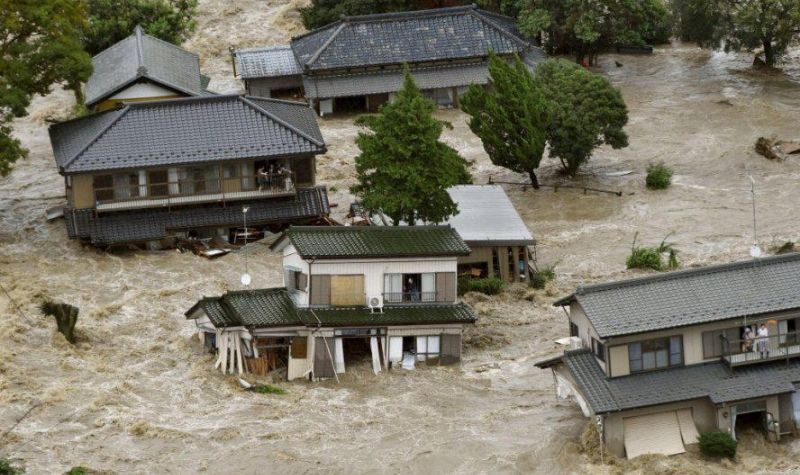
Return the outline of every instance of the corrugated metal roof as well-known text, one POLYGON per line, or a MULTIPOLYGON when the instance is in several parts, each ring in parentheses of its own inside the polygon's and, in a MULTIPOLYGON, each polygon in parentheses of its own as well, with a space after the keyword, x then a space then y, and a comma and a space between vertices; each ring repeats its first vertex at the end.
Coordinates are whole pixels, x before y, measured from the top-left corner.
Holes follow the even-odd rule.
POLYGON ((459 213, 449 219, 447 223, 454 227, 465 242, 472 245, 479 243, 483 244, 510 245, 531 245, 535 243, 534 239, 501 186, 497 185, 459 185, 447 189, 451 199, 458 205, 459 213))
POLYGON ((296 60, 290 45, 242 49, 234 51, 234 56, 236 63, 236 70, 243 79, 297 75, 302 74, 303 70, 296 60))
MULTIPOLYGON (((166 237, 170 231, 209 227, 227 227, 240 225, 242 221, 241 206, 201 206, 199 207, 177 207, 170 209, 157 209, 117 212, 98 215, 91 209, 65 210, 65 220, 70 237, 88 240, 94 245, 101 246, 131 242, 142 242, 156 240, 166 237)), ((285 198, 270 198, 252 202, 243 201, 236 204, 248 205, 248 224, 259 225, 274 223, 306 222, 328 215, 330 211, 326 190, 322 187, 297 191, 297 197, 285 198)))
POLYGON ((90 106, 111 95, 140 78, 145 78, 182 93, 193 96, 203 93, 203 82, 200 71, 198 56, 179 47, 146 34, 138 25, 133 34, 98 54, 92 59, 93 73, 85 85, 86 105, 90 106))
POLYGON ((699 364, 666 370, 649 372, 608 379, 590 350, 585 349, 565 352, 563 362, 571 373, 580 391, 596 413, 604 413, 709 397, 712 403, 717 404, 787 393, 794 391, 794 382, 800 381, 800 361, 769 363, 730 370, 721 362, 699 364))
POLYGON ((794 253, 708 267, 672 272, 617 282, 581 287, 573 294, 556 302, 555 305, 565 305, 577 300, 582 307, 598 334, 602 338, 639 333, 800 308, 800 254, 794 253))
POLYGON ((263 157, 323 153, 325 147, 312 110, 307 104, 260 98, 253 100, 246 97, 229 95, 127 104, 120 110, 102 113, 51 126, 49 130, 57 164, 66 173, 129 169, 263 157))
POLYGON ((288 240, 303 258, 330 259, 353 257, 365 258, 386 257, 423 257, 468 255, 471 251, 455 230, 449 226, 382 226, 352 227, 338 226, 330 227, 308 226, 292 226, 271 247, 279 250, 288 240))
POLYGON ((489 51, 499 54, 522 53, 535 47, 522 38, 516 27, 513 19, 489 13, 471 6, 347 17, 335 23, 293 39, 291 44, 298 62, 303 66, 315 71, 372 65, 397 64, 488 56, 489 51))

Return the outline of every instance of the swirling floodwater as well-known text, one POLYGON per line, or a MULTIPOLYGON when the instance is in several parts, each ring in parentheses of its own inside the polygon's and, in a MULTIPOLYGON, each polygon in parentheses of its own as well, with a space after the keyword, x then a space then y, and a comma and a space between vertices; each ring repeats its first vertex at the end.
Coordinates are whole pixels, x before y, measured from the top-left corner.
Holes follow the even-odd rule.
MULTIPOLYGON (((752 152, 757 136, 800 140, 800 53, 793 51, 784 73, 764 74, 750 69, 751 56, 717 53, 678 43, 658 48, 652 56, 603 56, 597 69, 620 88, 630 111, 630 146, 622 150, 600 149, 574 181, 561 177, 555 159, 543 160, 541 181, 623 191, 622 197, 571 189, 534 191, 507 184, 507 192, 537 239, 540 264, 555 266, 557 281, 542 292, 514 286, 499 297, 467 296, 481 319, 467 334, 462 367, 437 367, 372 375, 367 364, 352 366, 340 383, 278 383, 288 391, 282 397, 241 392, 234 379, 217 373, 183 314, 199 297, 238 288, 244 253, 231 254, 214 261, 172 251, 103 253, 67 239, 62 221, 46 222, 43 211, 63 201, 63 178, 57 174, 47 136, 47 119, 65 117, 73 105, 71 95, 61 90, 35 100, 29 116, 14 123, 15 132, 31 153, 0 184, 0 281, 11 297, 0 295, 0 453, 33 473, 60 473, 77 464, 110 473, 389 473, 575 473, 602 471, 700 473, 736 471, 777 472, 800 470, 794 441, 775 446, 746 438, 736 464, 704 461, 695 455, 644 458, 603 467, 581 450, 579 439, 586 422, 574 404, 555 400, 551 374, 532 365, 558 352, 553 340, 567 334, 565 316, 549 304, 579 284, 639 275, 624 268, 635 232, 641 244, 655 245, 668 235, 685 267, 746 258, 753 239, 750 175, 755 180, 759 241, 764 249, 798 237, 800 157, 772 162, 752 152), (43 298, 62 300, 81 307, 78 344, 70 347, 35 306, 43 298), (644 171, 648 163, 663 161, 676 171, 672 188, 658 193, 644 189, 644 171)), ((295 10, 303 1, 201 1, 198 30, 186 46, 199 53, 217 91, 230 92, 241 86, 231 77, 227 47, 278 43, 301 31, 295 10)), ((318 181, 328 185, 338 219, 352 200, 347 188, 353 183, 356 129, 351 116, 320 119, 329 152, 318 159, 318 181)), ((476 183, 523 180, 522 176, 492 166, 461 112, 446 109, 437 114, 454 125, 443 138, 469 160, 476 183)), ((255 286, 281 286, 281 260, 260 243, 246 248, 255 286)))

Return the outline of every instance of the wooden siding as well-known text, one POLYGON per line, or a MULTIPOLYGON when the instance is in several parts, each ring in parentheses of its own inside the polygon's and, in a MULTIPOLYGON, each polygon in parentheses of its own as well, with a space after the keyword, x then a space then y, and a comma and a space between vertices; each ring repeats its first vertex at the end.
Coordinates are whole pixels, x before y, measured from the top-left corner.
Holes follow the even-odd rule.
POLYGON ((309 305, 316 306, 323 306, 330 305, 331 301, 331 275, 311 275, 311 282, 309 305))
POLYGON ((440 272, 436 274, 436 298, 437 302, 455 302, 457 294, 456 273, 452 272, 440 272))
POLYGON ((366 301, 364 291, 364 275, 334 275, 330 277, 330 304, 333 306, 364 306, 366 301))
POLYGON ((79 175, 72 175, 72 205, 75 209, 94 208, 95 206, 93 183, 93 176, 90 174, 81 174, 79 175))
POLYGON ((443 364, 453 364, 459 362, 461 359, 461 334, 456 335, 454 334, 441 334, 440 351, 440 362, 443 364))

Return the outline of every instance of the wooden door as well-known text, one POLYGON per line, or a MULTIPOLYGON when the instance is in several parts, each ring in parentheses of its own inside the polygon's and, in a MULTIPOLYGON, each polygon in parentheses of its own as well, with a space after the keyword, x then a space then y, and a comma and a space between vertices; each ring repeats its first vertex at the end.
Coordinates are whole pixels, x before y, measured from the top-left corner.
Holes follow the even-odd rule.
POLYGON ((441 334, 440 359, 441 364, 453 364, 459 362, 461 358, 461 334, 441 334))
POLYGON ((336 306, 365 306, 364 283, 364 275, 337 275, 331 277, 331 305, 336 306))
POLYGON ((335 347, 334 338, 329 338, 317 337, 315 340, 315 346, 314 350, 315 355, 314 362, 314 378, 334 378, 335 376, 333 362, 331 358, 335 351, 335 347))

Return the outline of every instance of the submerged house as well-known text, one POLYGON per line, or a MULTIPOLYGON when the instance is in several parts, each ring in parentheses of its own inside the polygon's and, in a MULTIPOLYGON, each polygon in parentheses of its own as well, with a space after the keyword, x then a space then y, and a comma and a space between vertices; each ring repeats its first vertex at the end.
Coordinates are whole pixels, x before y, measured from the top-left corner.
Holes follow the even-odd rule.
POLYGON ((59 173, 64 176, 67 201, 64 215, 69 236, 100 246, 127 243, 148 243, 170 237, 220 237, 229 239, 233 230, 243 223, 243 206, 248 206, 247 225, 277 231, 289 224, 315 223, 329 214, 326 190, 315 186, 315 156, 327 151, 313 112, 305 103, 229 95, 128 103, 124 106, 50 126, 49 133, 59 173), (255 176, 260 169, 263 173, 260 180, 255 176))
POLYGON ((126 102, 144 101, 213 95, 206 89, 210 78, 201 74, 198 56, 177 46, 146 34, 140 26, 136 26, 132 35, 109 47, 92 58, 93 72, 85 86, 85 104, 90 110, 102 111, 117 107, 126 102))
POLYGON ((545 57, 543 52, 520 34, 513 19, 479 9, 475 5, 417 11, 344 17, 336 22, 292 39, 289 46, 246 49, 233 52, 235 73, 241 77, 249 95, 268 97, 285 94, 302 94, 323 115, 338 111, 358 110, 375 111, 401 88, 403 81, 403 65, 408 65, 417 84, 428 97, 440 105, 458 107, 459 97, 470 84, 488 84, 488 56, 490 52, 509 58, 516 54, 532 68, 545 57))
POLYGON ((800 418, 800 292, 800 254, 791 254, 681 271, 611 283, 579 287, 575 293, 554 303, 568 309, 569 331, 582 348, 569 350, 557 357, 536 365, 553 370, 559 395, 574 397, 587 417, 594 416, 605 445, 612 453, 630 458, 646 453, 675 454, 683 452, 685 445, 696 442, 699 433, 720 429, 734 436, 745 426, 764 431, 772 441, 796 432, 800 418))
POLYGON ((504 280, 514 282, 527 281, 531 268, 529 264, 534 258, 532 248, 537 243, 500 185, 458 185, 448 189, 448 193, 453 201, 457 204, 459 213, 449 219, 447 223, 454 227, 471 249, 471 253, 467 256, 459 257, 458 271, 460 275, 466 274, 475 277, 499 277, 504 280))
POLYGON ((458 257, 469 254, 469 248, 450 226, 387 227, 298 227, 292 226, 271 247, 283 255, 284 288, 232 291, 218 297, 204 297, 185 314, 195 322, 209 349, 218 355, 216 366, 224 371, 262 373, 286 366, 287 379, 309 378, 315 380, 337 377, 351 363, 366 356, 371 359, 373 372, 400 366, 409 368, 420 362, 431 364, 450 364, 460 361, 463 327, 477 320, 471 309, 457 299, 456 274, 458 257))

